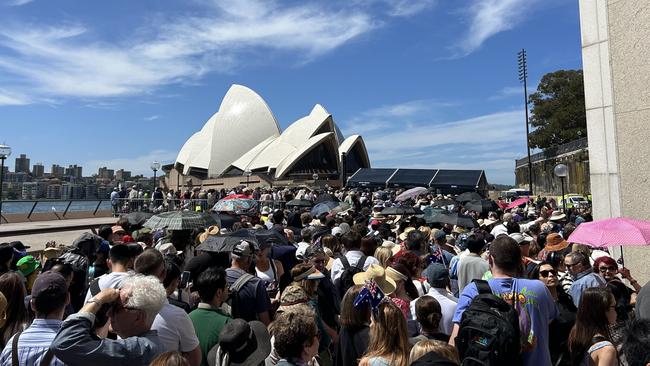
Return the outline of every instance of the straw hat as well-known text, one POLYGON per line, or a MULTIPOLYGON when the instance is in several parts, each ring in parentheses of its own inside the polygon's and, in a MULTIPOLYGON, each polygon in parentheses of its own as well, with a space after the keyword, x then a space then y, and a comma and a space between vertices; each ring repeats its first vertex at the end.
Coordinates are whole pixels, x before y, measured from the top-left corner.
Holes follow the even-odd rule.
POLYGON ((396 287, 394 280, 386 276, 386 272, 384 268, 380 265, 376 264, 371 264, 365 272, 358 273, 353 276, 353 280, 354 284, 360 285, 364 285, 368 281, 373 280, 382 291, 384 295, 388 295, 394 292, 396 287))
POLYGON ((198 238, 199 244, 204 242, 209 236, 215 236, 220 234, 220 229, 217 225, 213 225, 209 227, 208 227, 204 232, 200 234, 198 238))
POLYGON ((548 219, 551 221, 558 221, 562 220, 566 218, 566 216, 564 213, 560 213, 562 212, 555 210, 557 211, 553 211, 550 218, 548 219))
POLYGON ((386 271, 386 275, 396 283, 401 280, 401 281, 405 281, 408 279, 405 275, 391 267, 387 267, 385 271, 386 271))

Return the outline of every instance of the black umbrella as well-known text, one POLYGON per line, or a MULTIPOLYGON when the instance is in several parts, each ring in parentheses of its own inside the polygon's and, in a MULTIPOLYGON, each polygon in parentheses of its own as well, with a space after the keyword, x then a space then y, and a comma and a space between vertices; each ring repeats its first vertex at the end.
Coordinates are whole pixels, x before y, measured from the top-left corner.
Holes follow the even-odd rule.
POLYGON ((383 209, 380 213, 383 215, 420 215, 424 213, 423 211, 416 207, 404 206, 391 206, 393 207, 388 207, 383 209))
POLYGON ((456 197, 456 201, 461 202, 467 202, 471 201, 480 200, 483 198, 478 193, 474 192, 465 192, 456 197))
POLYGON ((154 215, 153 213, 141 212, 133 212, 126 214, 121 216, 121 217, 126 218, 131 225, 143 225, 148 219, 154 215))
POLYGON ((300 199, 295 199, 288 201, 286 204, 286 206, 290 207, 294 206, 295 207, 311 207, 315 204, 314 203, 308 200, 300 199))
POLYGON ((470 210, 475 211, 479 213, 486 213, 490 211, 495 211, 499 208, 494 201, 486 199, 481 199, 483 200, 470 201, 464 204, 464 208, 470 210))
POLYGON ((456 203, 456 201, 449 199, 437 199, 439 200, 434 200, 431 204, 431 206, 435 206, 440 207, 444 206, 455 205, 456 203))
POLYGON ((480 227, 478 223, 473 217, 456 213, 442 212, 437 214, 432 217, 431 222, 442 223, 468 228, 480 227))
POLYGON ((314 204, 316 204, 328 201, 339 202, 341 201, 336 197, 333 195, 326 193, 319 195, 315 201, 314 204))
POLYGON ((229 252, 233 250, 235 246, 243 240, 253 244, 254 248, 259 250, 259 244, 254 234, 255 230, 243 229, 226 235, 214 236, 210 236, 201 244, 195 249, 207 252, 229 252))

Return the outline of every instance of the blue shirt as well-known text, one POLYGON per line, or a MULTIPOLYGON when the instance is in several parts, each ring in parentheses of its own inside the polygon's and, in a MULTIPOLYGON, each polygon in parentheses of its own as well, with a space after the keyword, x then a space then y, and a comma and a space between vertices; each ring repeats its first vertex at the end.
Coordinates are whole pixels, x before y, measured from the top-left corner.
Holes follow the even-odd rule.
POLYGON ((579 273, 576 277, 577 278, 573 283, 569 289, 568 293, 573 299, 574 304, 578 309, 582 294, 587 288, 596 287, 605 287, 606 283, 604 279, 597 274, 590 270, 579 273))
POLYGON ((68 366, 87 366, 148 365, 156 356, 165 351, 155 330, 151 330, 141 335, 115 340, 98 338, 94 333, 92 327, 95 320, 95 313, 81 312, 72 315, 64 321, 60 330, 53 341, 51 347, 55 355, 68 366))
MULTIPOLYGON (((520 324, 522 335, 528 334, 528 343, 533 346, 530 351, 522 353, 524 365, 545 366, 552 366, 549 348, 549 323, 558 316, 558 309, 549 291, 541 281, 534 280, 507 278, 492 278, 488 282, 494 294, 503 298, 506 302, 511 303, 511 295, 514 291, 518 300, 516 308, 519 312, 520 324)), ((460 323, 463 313, 469 306, 472 300, 478 293, 476 286, 473 282, 466 286, 460 296, 457 308, 453 319, 453 323, 460 323)))
MULTIPOLYGON (((20 334, 17 347, 19 366, 40 366, 41 360, 48 350, 51 344, 62 324, 62 320, 48 319, 35 319, 29 327, 20 334)), ((9 339, 0 356, 0 365, 5 366, 12 366, 12 345, 14 336, 9 339)), ((50 366, 64 366, 64 363, 55 357, 53 357, 50 366)))

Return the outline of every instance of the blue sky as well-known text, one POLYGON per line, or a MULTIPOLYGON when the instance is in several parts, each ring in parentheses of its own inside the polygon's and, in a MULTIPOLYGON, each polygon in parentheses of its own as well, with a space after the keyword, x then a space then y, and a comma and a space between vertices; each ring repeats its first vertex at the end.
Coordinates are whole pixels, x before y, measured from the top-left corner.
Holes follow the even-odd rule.
POLYGON ((69 165, 82 164, 86 176, 102 165, 150 175, 150 161, 172 162, 183 143, 214 114, 231 83, 248 85, 265 99, 283 128, 310 112, 315 103, 323 104, 346 135, 358 133, 364 137, 373 167, 402 167, 484 169, 491 183, 514 183, 514 159, 526 155, 522 87, 518 82, 516 53, 524 46, 529 58, 529 89, 534 90, 542 75, 560 69, 581 68, 579 15, 577 1, 555 0, 405 0, 290 1, 257 0, 198 1, 118 0, 110 1, 0 0, 0 140, 14 149, 8 165, 13 168, 13 157, 26 152, 34 163, 69 165))

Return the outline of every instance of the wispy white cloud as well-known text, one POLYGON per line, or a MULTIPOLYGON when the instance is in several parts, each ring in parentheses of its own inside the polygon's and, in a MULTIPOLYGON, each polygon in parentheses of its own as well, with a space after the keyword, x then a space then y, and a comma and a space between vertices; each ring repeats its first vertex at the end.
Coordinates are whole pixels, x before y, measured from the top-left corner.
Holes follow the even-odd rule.
POLYGON ((1 89, 0 88, 0 106, 23 105, 30 104, 32 101, 27 96, 1 89))
POLYGON ((153 121, 158 119, 161 117, 158 115, 153 115, 145 117, 144 116, 144 120, 147 121, 153 121))
MULTIPOLYGON (((10 91, 32 96, 93 98, 122 96, 148 92, 160 86, 175 83, 194 83, 207 73, 231 71, 236 68, 243 67, 260 52, 284 52, 300 64, 332 51, 383 25, 383 20, 374 16, 368 6, 335 6, 327 3, 288 5, 275 1, 249 0, 230 0, 203 4, 205 11, 185 14, 157 14, 124 38, 109 42, 96 39, 97 30, 86 24, 72 22, 49 25, 17 23, 5 24, 0 31, 0 49, 7 51, 0 54, 0 70, 21 83, 4 86, 10 91)), ((385 12, 397 16, 412 15, 429 7, 435 2, 430 0, 414 2, 401 1, 384 3, 385 12)))
POLYGON ((456 57, 466 56, 480 48, 487 39, 501 32, 506 31, 511 29, 524 20, 524 16, 538 0, 476 0, 468 10, 469 20, 469 28, 466 34, 458 43, 454 49, 456 53, 456 57))
POLYGON ((396 104, 383 106, 364 112, 364 116, 375 117, 403 117, 420 116, 436 108, 449 107, 457 106, 457 103, 434 100, 415 100, 396 104))
POLYGON ((11 6, 20 6, 33 2, 33 0, 6 0, 6 5, 11 6))
MULTIPOLYGON (((98 160, 90 160, 82 164, 84 168, 88 175, 96 173, 100 167, 107 167, 110 169, 125 169, 126 171, 130 171, 135 175, 141 174, 147 176, 151 176, 152 172, 150 166, 153 161, 158 161, 164 164, 173 162, 176 158, 177 152, 174 152, 166 150, 155 150, 138 156, 132 157, 110 158, 98 160)), ((107 154, 107 157, 114 155, 114 152, 107 154)))

